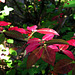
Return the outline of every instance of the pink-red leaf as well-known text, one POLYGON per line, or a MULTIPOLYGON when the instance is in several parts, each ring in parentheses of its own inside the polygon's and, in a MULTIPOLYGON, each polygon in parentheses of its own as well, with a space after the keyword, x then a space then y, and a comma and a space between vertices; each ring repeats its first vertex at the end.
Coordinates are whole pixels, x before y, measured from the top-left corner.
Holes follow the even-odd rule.
POLYGON ((30 27, 28 26, 27 25, 27 30, 32 31, 36 30, 37 26, 35 25, 30 27))
POLYGON ((47 47, 49 47, 56 52, 59 52, 59 50, 57 46, 55 45, 50 45, 47 47))
POLYGON ((54 35, 55 34, 47 34, 43 36, 42 39, 43 40, 47 41, 53 39, 54 35))
POLYGON ((42 49, 38 48, 36 49, 28 56, 27 63, 27 68, 29 68, 39 60, 42 54, 43 50, 43 47, 42 49))
POLYGON ((25 50, 26 50, 26 55, 30 52, 31 52, 37 48, 40 44, 37 42, 33 43, 31 43, 31 44, 27 46, 25 50))
POLYGON ((6 26, 12 24, 10 22, 0 21, 0 26, 6 26))
POLYGON ((75 46, 75 39, 72 39, 67 41, 70 45, 75 46))
POLYGON ((74 60, 74 56, 72 52, 68 50, 62 50, 64 54, 65 54, 69 57, 74 60))
POLYGON ((31 38, 33 39, 29 39, 27 43, 28 44, 38 42, 42 41, 38 38, 31 38))
POLYGON ((0 27, 0 31, 3 31, 3 27, 0 27))
POLYGON ((72 60, 67 59, 63 59, 61 60, 55 64, 54 68, 54 72, 57 73, 63 74, 67 73, 75 67, 75 64, 70 62, 72 62, 72 60))
POLYGON ((44 34, 51 34, 58 35, 59 37, 59 35, 55 30, 47 28, 40 28, 42 29, 38 29, 37 32, 44 34))
POLYGON ((66 50, 69 46, 70 45, 62 44, 54 44, 59 47, 60 50, 66 50))
POLYGON ((20 32, 22 34, 28 34, 26 30, 22 28, 18 28, 17 26, 15 27, 11 27, 7 30, 11 31, 9 30, 14 30, 20 32))
POLYGON ((47 47, 42 50, 44 50, 41 57, 44 61, 52 65, 53 67, 54 65, 55 59, 55 55, 56 55, 55 51, 48 47, 47 47))

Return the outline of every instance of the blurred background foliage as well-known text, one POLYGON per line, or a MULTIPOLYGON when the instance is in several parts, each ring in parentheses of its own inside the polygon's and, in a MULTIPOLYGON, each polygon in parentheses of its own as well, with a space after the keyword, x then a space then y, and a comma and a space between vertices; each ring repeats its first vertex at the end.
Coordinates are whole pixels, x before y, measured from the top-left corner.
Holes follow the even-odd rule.
MULTIPOLYGON (((69 40, 74 36, 75 30, 75 0, 39 0, 41 1, 35 0, 6 0, 5 3, 0 3, 0 21, 4 21, 11 22, 12 24, 11 26, 19 26, 17 27, 26 29, 27 27, 28 26, 37 25, 39 29, 40 28, 52 28, 56 30, 60 35, 58 38, 63 38, 61 39, 69 40)), ((3 67, 0 71, 1 74, 0 75, 49 75, 47 74, 49 73, 47 69, 48 69, 48 64, 43 61, 44 60, 39 59, 36 63, 37 64, 33 65, 31 69, 26 69, 26 64, 25 64, 27 60, 27 57, 23 58, 23 55, 21 55, 19 56, 15 50, 14 49, 10 49, 10 54, 12 55, 8 57, 12 59, 6 60, 4 61, 6 62, 5 64, 1 59, 1 66, 3 62, 3 64, 4 68, 3 67), (19 58, 17 59, 15 59, 17 56, 17 54, 19 58), (4 73, 6 70, 6 74, 4 73), (7 65, 6 67, 6 63, 7 63, 7 65)), ((66 58, 71 59, 65 55, 63 57, 62 54, 56 54, 56 62, 60 60, 61 59, 66 58)), ((33 37, 42 38, 43 35, 39 34, 40 33, 35 33, 33 36, 33 37)), ((7 42, 11 44, 15 42, 11 39, 8 39, 7 42)), ((5 29, 8 29, 9 27, 9 26, 5 26, 5 29)), ((15 45, 22 45, 19 43, 15 43, 15 45)), ((71 48, 72 50, 73 52, 75 48, 71 48)), ((53 70, 53 66, 50 66, 52 70, 53 70)), ((68 73, 68 75, 72 74, 70 73, 72 72, 68 73)), ((54 37, 57 38, 57 36, 54 37)), ((26 37, 25 34, 24 36, 26 37)))

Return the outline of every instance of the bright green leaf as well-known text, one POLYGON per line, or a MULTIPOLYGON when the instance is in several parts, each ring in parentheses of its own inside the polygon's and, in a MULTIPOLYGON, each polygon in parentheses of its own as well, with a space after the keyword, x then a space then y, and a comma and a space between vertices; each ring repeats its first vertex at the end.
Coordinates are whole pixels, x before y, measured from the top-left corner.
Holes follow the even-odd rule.
POLYGON ((10 49, 9 51, 11 55, 17 56, 17 52, 14 50, 10 49))
POLYGON ((75 1, 68 1, 68 2, 64 4, 64 7, 75 7, 75 1))
POLYGON ((14 43, 14 40, 12 39, 7 39, 7 42, 10 43, 14 43))

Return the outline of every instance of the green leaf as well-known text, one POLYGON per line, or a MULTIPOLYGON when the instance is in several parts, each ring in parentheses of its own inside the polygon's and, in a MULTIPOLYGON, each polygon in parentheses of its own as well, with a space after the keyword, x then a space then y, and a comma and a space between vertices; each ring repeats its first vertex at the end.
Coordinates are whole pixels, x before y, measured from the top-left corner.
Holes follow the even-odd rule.
POLYGON ((28 70, 26 68, 23 72, 22 70, 22 75, 27 75, 28 70))
POLYGON ((56 53, 56 60, 55 61, 57 62, 62 59, 66 59, 73 60, 70 58, 66 55, 58 53, 56 53))
POLYGON ((44 75, 45 74, 45 70, 42 70, 42 74, 44 75))
POLYGON ((68 75, 72 75, 72 69, 69 73, 68 71, 68 75))
POLYGON ((14 50, 10 49, 9 51, 11 55, 17 56, 17 52, 14 50))
POLYGON ((75 13, 73 16, 74 20, 75 18, 75 13))
POLYGON ((13 31, 5 31, 4 34, 8 37, 19 40, 20 41, 25 41, 23 36, 20 32, 12 30, 13 31))
POLYGON ((4 34, 0 34, 0 44, 2 44, 5 38, 4 34))
POLYGON ((12 39, 7 39, 7 42, 10 43, 14 43, 14 40, 12 39))
POLYGON ((28 8, 33 8, 33 6, 31 5, 29 5, 28 8))
POLYGON ((16 70, 15 69, 11 69, 5 73, 7 74, 5 75, 15 75, 16 74, 16 70))
POLYGON ((75 7, 75 1, 68 1, 68 2, 64 4, 64 7, 75 7))
POLYGON ((6 62, 8 67, 13 68, 14 66, 12 64, 12 60, 9 59, 4 62, 6 62))
POLYGON ((50 44, 48 45, 57 44, 68 44, 65 40, 61 39, 54 39, 52 40, 46 41, 45 44, 50 44))
POLYGON ((69 40, 74 36, 74 32, 68 32, 67 35, 62 36, 62 39, 69 40))

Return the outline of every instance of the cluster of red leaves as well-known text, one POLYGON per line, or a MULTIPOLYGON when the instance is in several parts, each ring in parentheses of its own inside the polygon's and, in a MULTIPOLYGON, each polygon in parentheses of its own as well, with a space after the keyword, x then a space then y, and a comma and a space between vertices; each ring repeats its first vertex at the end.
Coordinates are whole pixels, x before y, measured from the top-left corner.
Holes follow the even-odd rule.
MULTIPOLYGON (((51 41, 49 45, 46 43, 50 40, 53 40, 54 35, 60 36, 59 35, 56 31, 52 29, 46 28, 37 29, 37 26, 35 25, 30 27, 28 25, 27 29, 28 30, 26 30, 22 28, 18 28, 17 26, 13 27, 11 27, 7 30, 11 31, 14 30, 20 32, 22 34, 31 34, 29 36, 34 32, 39 32, 37 33, 46 34, 41 38, 43 39, 35 38, 28 39, 27 45, 28 43, 28 45, 25 50, 26 52, 25 56, 26 55, 29 53, 31 54, 28 56, 27 64, 27 68, 29 68, 34 64, 41 58, 43 59, 41 60, 43 60, 49 64, 51 64, 53 67, 55 63, 56 53, 56 52, 60 52, 61 51, 69 57, 74 60, 74 56, 72 52, 68 50, 67 50, 69 46, 69 45, 74 46, 75 46, 75 39, 73 39, 74 37, 70 40, 66 41, 65 45, 62 40, 62 43, 60 39, 57 44, 56 40, 55 42, 54 40, 52 44, 51 41)), ((63 59, 65 60, 61 60, 58 62, 57 63, 55 66, 54 71, 54 73, 64 73, 68 72, 72 69, 73 65, 71 62, 70 64, 71 60, 67 60, 63 59), (67 70, 64 70, 65 72, 62 71, 62 70, 64 67, 65 66, 66 69, 67 69, 66 66, 69 65, 67 66, 71 68, 66 71, 67 70), (63 67, 62 65, 64 65, 63 67)), ((12 24, 11 23, 3 21, 0 21, 0 26, 5 26, 12 24)), ((3 29, 0 27, 1 32, 3 29)), ((62 13, 59 15, 64 15, 62 13)))
POLYGON ((6 26, 12 24, 10 22, 0 21, 0 26, 6 26))
MULTIPOLYGON (((65 49, 68 49, 69 45, 63 44, 55 44, 46 46, 46 44, 44 44, 46 41, 51 40, 53 39, 54 35, 58 35, 59 37, 59 35, 55 30, 47 28, 41 28, 43 29, 39 29, 35 31, 39 33, 45 34, 42 38, 42 40, 38 38, 33 38, 28 40, 27 44, 30 44, 26 47, 25 51, 26 49, 26 56, 29 52, 33 52, 28 56, 27 64, 27 68, 29 68, 34 64, 35 64, 37 60, 41 58, 46 62, 54 66, 55 60, 55 58, 56 52, 60 52, 61 51, 69 57, 74 60, 74 56, 72 52, 68 50, 65 49), (32 61, 33 59, 33 63, 32 61)), ((75 44, 72 43, 75 43, 75 39, 73 42, 66 41, 71 45, 74 46, 75 44)))
MULTIPOLYGON (((0 21, 0 26, 6 26, 12 24, 10 22, 0 21)), ((0 31, 3 31, 3 27, 0 27, 0 31)))

